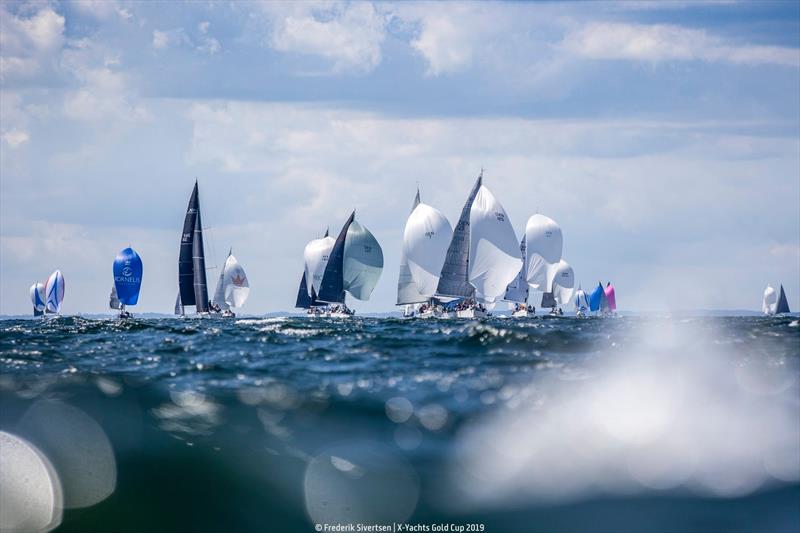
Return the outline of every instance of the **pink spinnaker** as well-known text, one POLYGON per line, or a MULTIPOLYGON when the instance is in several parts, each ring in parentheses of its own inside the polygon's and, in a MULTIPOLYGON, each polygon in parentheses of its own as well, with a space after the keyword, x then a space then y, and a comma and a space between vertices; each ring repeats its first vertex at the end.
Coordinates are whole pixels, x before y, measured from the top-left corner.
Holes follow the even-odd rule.
POLYGON ((608 307, 611 312, 615 312, 617 307, 615 297, 615 290, 612 284, 609 281, 604 289, 605 295, 608 303, 608 307))

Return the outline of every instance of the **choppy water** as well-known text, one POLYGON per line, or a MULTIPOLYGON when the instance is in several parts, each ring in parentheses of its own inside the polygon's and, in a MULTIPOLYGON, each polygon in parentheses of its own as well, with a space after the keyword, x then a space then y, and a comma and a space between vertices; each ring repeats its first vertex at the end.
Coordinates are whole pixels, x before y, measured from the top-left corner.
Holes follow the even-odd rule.
POLYGON ((311 531, 316 523, 391 524, 482 524, 489 531, 800 531, 800 331, 797 318, 649 318, 456 321, 357 318, 344 320, 302 318, 95 320, 0 320, 0 429, 35 447, 50 461, 60 492, 50 522, 65 531, 311 531))

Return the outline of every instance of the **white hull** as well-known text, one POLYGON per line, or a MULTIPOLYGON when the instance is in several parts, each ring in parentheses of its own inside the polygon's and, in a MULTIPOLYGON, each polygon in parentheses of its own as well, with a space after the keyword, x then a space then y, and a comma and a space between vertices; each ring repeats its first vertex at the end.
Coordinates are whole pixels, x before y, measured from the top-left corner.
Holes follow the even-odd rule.
POLYGON ((489 314, 485 312, 475 308, 467 309, 456 311, 456 318, 486 318, 489 314))
POLYGON ((511 315, 512 317, 517 318, 521 318, 528 317, 529 315, 527 310, 517 310, 519 311, 514 311, 511 315))

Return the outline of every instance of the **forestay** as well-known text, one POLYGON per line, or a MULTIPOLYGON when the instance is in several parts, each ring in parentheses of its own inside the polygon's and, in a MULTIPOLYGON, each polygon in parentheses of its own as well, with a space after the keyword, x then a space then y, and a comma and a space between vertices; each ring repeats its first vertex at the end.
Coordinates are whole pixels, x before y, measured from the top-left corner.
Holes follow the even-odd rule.
POLYGON ((470 217, 469 282, 475 288, 476 298, 486 302, 494 302, 505 293, 505 289, 518 273, 521 267, 521 258, 518 241, 508 216, 501 204, 485 186, 480 186, 471 208, 470 217))

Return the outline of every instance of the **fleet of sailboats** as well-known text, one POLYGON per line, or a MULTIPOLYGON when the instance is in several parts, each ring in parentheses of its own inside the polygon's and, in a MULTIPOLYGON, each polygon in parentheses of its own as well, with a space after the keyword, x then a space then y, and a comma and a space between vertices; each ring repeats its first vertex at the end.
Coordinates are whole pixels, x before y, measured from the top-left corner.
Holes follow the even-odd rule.
MULTIPOLYGON (((573 267, 563 257, 563 235, 561 227, 553 219, 538 213, 528 218, 522 238, 518 240, 507 213, 497 198, 484 184, 482 169, 465 202, 454 228, 441 211, 421 201, 418 188, 404 228, 397 287, 397 306, 403 306, 405 317, 474 318, 489 316, 499 301, 512 304, 512 317, 535 315, 536 308, 529 303, 533 294, 541 293, 540 308, 551 309, 551 314, 563 315, 563 308, 572 303, 577 317, 615 315, 617 308, 615 287, 608 281, 604 287, 601 281, 589 295, 579 284, 576 290, 573 267)), ((346 295, 364 302, 369 299, 382 273, 384 259, 381 247, 374 235, 357 220, 353 211, 334 240, 326 229, 324 237, 311 240, 303 251, 304 266, 295 305, 312 316, 349 317, 356 313, 347 306, 346 295)), ((187 307, 193 306, 198 317, 217 313, 223 317, 235 317, 233 309, 244 306, 251 288, 243 267, 230 250, 220 271, 213 299, 208 299, 207 272, 198 182, 194 182, 185 215, 178 257, 178 290, 174 311, 176 315, 185 316, 187 307)), ((141 257, 129 246, 118 253, 113 266, 114 281, 108 304, 124 319, 131 316, 126 307, 138 304, 143 268, 141 257)), ((60 314, 66 284, 60 270, 55 270, 44 283, 36 282, 29 289, 34 316, 60 314)), ((782 284, 778 292, 769 284, 763 293, 762 312, 767 315, 791 313, 782 284)))

